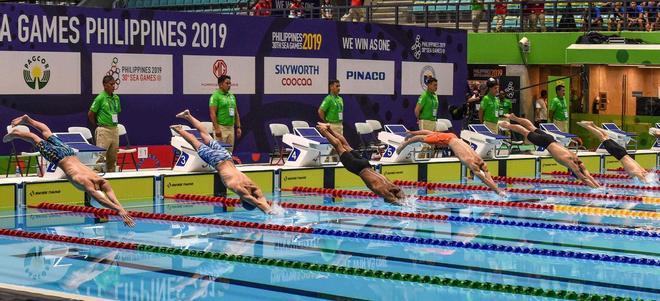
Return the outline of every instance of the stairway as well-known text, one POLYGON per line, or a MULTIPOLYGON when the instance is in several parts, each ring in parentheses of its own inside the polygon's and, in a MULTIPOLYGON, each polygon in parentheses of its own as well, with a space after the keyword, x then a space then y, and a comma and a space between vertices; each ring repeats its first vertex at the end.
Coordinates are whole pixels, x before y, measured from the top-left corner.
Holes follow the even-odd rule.
POLYGON ((399 17, 398 21, 400 25, 407 24, 411 23, 411 13, 412 8, 413 0, 374 0, 370 2, 374 7, 372 13, 372 18, 371 22, 377 23, 388 24, 395 24, 396 14, 396 7, 382 7, 382 5, 397 5, 401 6, 398 11, 399 17))

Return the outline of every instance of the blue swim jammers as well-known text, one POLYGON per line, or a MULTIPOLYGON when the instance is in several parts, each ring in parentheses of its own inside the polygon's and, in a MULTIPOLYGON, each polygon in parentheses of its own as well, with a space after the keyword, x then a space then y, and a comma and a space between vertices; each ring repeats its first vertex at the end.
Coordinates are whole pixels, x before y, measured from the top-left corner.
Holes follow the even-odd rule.
POLYGON ((208 164, 214 168, 216 168, 218 164, 226 161, 233 160, 231 155, 219 142, 215 141, 210 142, 209 145, 202 144, 197 151, 200 157, 208 164))
POLYGON ((66 157, 75 155, 75 151, 70 147, 63 143, 58 137, 52 135, 46 139, 41 141, 36 145, 39 151, 44 158, 54 164, 58 165, 60 161, 66 157))

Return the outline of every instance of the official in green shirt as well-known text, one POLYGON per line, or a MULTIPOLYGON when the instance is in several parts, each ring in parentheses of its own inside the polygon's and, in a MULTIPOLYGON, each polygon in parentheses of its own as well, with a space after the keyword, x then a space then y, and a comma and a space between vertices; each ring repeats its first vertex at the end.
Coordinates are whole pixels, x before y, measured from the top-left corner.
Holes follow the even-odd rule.
POLYGON ((479 111, 479 115, 480 121, 490 129, 494 133, 499 133, 497 123, 499 120, 500 102, 497 96, 499 93, 499 85, 497 81, 493 78, 489 78, 487 82, 488 91, 486 95, 482 98, 479 111))
POLYGON ((105 172, 113 172, 116 170, 117 156, 119 144, 119 137, 117 125, 119 122, 119 114, 121 111, 121 106, 119 96, 114 93, 115 89, 115 79, 109 75, 105 75, 102 80, 104 90, 96 96, 88 112, 88 117, 90 124, 95 128, 96 146, 106 149, 105 155, 101 155, 96 163, 105 163, 105 172))
POLYGON ((512 107, 512 102, 510 99, 506 98, 506 92, 504 91, 500 91, 499 94, 499 101, 500 105, 499 114, 498 114, 500 119, 504 117, 502 115, 511 113, 512 107))
POLYGON ((242 134, 240 116, 237 108, 236 97, 230 92, 231 84, 231 77, 228 75, 221 75, 218 79, 218 89, 210 96, 209 103, 210 116, 212 122, 216 140, 229 144, 228 151, 233 152, 235 142, 235 138, 240 138, 242 134))
POLYGON ((339 80, 331 80, 328 85, 329 93, 323 100, 318 110, 319 119, 324 123, 329 123, 332 130, 343 135, 343 119, 344 103, 342 97, 339 96, 341 86, 339 80))
POLYGON ((565 87, 562 85, 557 85, 555 89, 557 96, 550 101, 549 105, 549 116, 550 122, 555 123, 559 129, 563 132, 569 132, 569 114, 568 110, 569 106, 565 96, 565 87))
POLYGON ((437 115, 439 105, 438 98, 436 94, 438 84, 436 79, 431 77, 426 80, 427 89, 420 96, 415 107, 414 111, 418 124, 420 130, 427 130, 434 131, 436 127, 437 115))

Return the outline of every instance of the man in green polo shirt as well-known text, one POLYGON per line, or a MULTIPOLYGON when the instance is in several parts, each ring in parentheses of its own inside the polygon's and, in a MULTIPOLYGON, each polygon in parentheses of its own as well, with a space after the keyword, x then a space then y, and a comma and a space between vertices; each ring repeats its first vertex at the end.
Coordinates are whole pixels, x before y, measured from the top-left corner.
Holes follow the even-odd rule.
MULTIPOLYGON (((435 131, 439 104, 437 95, 436 95, 438 83, 436 78, 430 77, 426 80, 426 91, 423 92, 418 99, 417 103, 414 110, 419 129, 424 130, 435 131)), ((425 153, 421 153, 418 158, 427 158, 429 154, 425 153)), ((421 151, 428 151, 432 148, 428 146, 423 146, 421 151)))
POLYGON ((89 122, 95 127, 96 145, 107 150, 105 154, 100 156, 98 163, 105 162, 106 168, 106 172, 114 172, 116 168, 117 156, 119 144, 119 137, 117 125, 119 120, 118 116, 121 111, 121 106, 119 96, 114 93, 115 87, 115 80, 111 75, 105 75, 102 81, 104 90, 96 96, 92 104, 88 113, 89 122))
POLYGON ((569 132, 568 118, 569 119, 568 107, 568 103, 565 97, 565 87, 562 85, 557 85, 555 89, 557 96, 550 101, 549 106, 549 122, 553 123, 563 132, 569 132))
POLYGON ((437 79, 431 77, 426 80, 427 89, 420 96, 415 107, 414 111, 418 124, 420 130, 426 130, 435 131, 437 118, 437 113, 439 104, 437 94, 436 96, 437 86, 437 79))
POLYGON ((340 91, 340 82, 337 80, 331 80, 329 83, 329 93, 322 102, 318 110, 319 117, 322 123, 328 123, 334 132, 343 135, 343 113, 344 105, 342 97, 338 95, 340 91))
POLYGON ((231 93, 229 91, 231 87, 231 77, 228 75, 221 75, 218 79, 218 88, 211 96, 209 102, 210 117, 213 124, 216 140, 226 143, 231 146, 226 148, 231 152, 233 152, 235 141, 235 137, 240 138, 242 134, 240 117, 237 108, 236 100, 235 96, 231 93))
POLYGON ((494 133, 498 133, 498 129, 497 124, 499 120, 500 102, 497 96, 499 92, 499 85, 497 81, 493 78, 489 78, 487 82, 488 91, 486 95, 482 98, 480 107, 479 111, 479 115, 480 121, 490 129, 494 133))

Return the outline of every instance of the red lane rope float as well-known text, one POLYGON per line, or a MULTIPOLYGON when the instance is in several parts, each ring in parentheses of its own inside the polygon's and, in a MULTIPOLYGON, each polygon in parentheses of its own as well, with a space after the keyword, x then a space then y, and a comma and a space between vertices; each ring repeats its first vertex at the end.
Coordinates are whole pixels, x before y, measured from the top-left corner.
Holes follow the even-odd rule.
MULTIPOLYGON (((252 222, 248 222, 189 216, 174 215, 158 213, 136 212, 130 211, 128 212, 132 217, 147 219, 157 222, 165 221, 191 223, 242 228, 255 229, 283 232, 291 232, 309 234, 318 234, 319 232, 331 231, 335 230, 317 229, 309 227, 278 225, 279 224, 267 224, 252 222)), ((489 224, 509 226, 572 231, 636 236, 645 237, 660 237, 659 233, 649 231, 620 229, 600 228, 584 226, 553 224, 521 222, 515 221, 466 217, 454 216, 444 216, 448 222, 459 222, 489 224)), ((45 203, 41 203, 37 205, 30 205, 27 207, 41 209, 79 213, 87 213, 102 216, 118 215, 115 211, 108 209, 59 204, 45 203)), ((338 231, 341 233, 350 231, 338 231)), ((380 234, 368 234, 377 236, 380 234)))
MULTIPOLYGON (((128 212, 132 217, 168 221, 192 223, 233 227, 291 232, 304 233, 312 233, 313 229, 308 227, 267 224, 252 222, 225 220, 214 218, 194 217, 188 216, 174 215, 159 213, 152 213, 133 211, 128 212)), ((114 210, 70 205, 46 203, 41 203, 37 205, 29 205, 28 207, 32 208, 85 213, 96 214, 102 216, 118 215, 114 210)))
MULTIPOLYGON (((608 171, 625 172, 625 169, 621 167, 617 167, 619 168, 610 168, 606 170, 608 171)), ((652 172, 659 173, 660 175, 660 170, 656 170, 654 171, 651 169, 644 169, 648 172, 652 172)))
MULTIPOLYGON (((636 196, 616 195, 589 193, 555 191, 536 190, 532 189, 506 188, 507 192, 519 194, 545 195, 554 196, 567 197, 586 198, 601 199, 613 201, 640 202, 645 202, 647 197, 636 196)), ((393 182, 398 185, 418 187, 424 187, 428 189, 448 189, 463 190, 486 191, 490 190, 488 187, 482 186, 459 184, 435 183, 397 180, 393 182)))
MULTIPOLYGON (((564 185, 582 186, 586 186, 586 184, 577 181, 559 180, 544 179, 528 178, 514 177, 498 176, 494 176, 493 179, 499 182, 504 182, 508 184, 521 183, 547 184, 564 185)), ((621 189, 649 190, 654 191, 660 191, 660 186, 645 186, 637 185, 615 184, 604 184, 603 186, 610 188, 621 189)))
MULTIPOLYGON (((550 211, 554 210, 555 205, 551 204, 538 204, 519 202, 506 202, 486 200, 477 200, 457 198, 434 196, 415 196, 418 200, 431 202, 450 203, 465 205, 469 205, 491 207, 506 207, 522 209, 541 210, 545 210, 550 211)), ((295 193, 303 193, 326 194, 338 197, 355 197, 360 198, 368 194, 369 197, 378 197, 377 195, 371 192, 362 191, 346 190, 323 188, 299 187, 295 187, 282 190, 291 191, 295 193)), ((280 203, 281 206, 284 203, 280 203)))
POLYGON ((64 236, 52 234, 29 232, 11 229, 0 229, 0 235, 19 237, 34 239, 45 240, 57 242, 80 244, 95 246, 131 250, 137 250, 139 244, 133 243, 122 242, 102 240, 98 239, 64 236))
MULTIPOLYGON (((373 215, 387 217, 397 217, 421 219, 427 219, 439 221, 447 220, 448 216, 444 215, 421 213, 368 209, 360 208, 351 208, 319 205, 315 204, 305 204, 281 202, 277 204, 283 208, 292 209, 310 210, 319 211, 324 211, 336 213, 345 213, 354 214, 373 215)), ((235 200, 239 202, 241 201, 237 199, 229 199, 222 197, 204 197, 204 200, 195 200, 200 198, 198 195, 186 194, 178 194, 171 196, 166 196, 166 198, 181 200, 198 201, 213 203, 228 204, 228 203, 232 204, 236 203, 235 200)))
MULTIPOLYGON (((430 202, 453 203, 464 205, 471 205, 485 207, 513 208, 523 210, 532 210, 551 211, 570 214, 576 214, 632 218, 649 219, 660 219, 660 212, 634 211, 623 209, 604 208, 588 206, 576 206, 556 204, 541 204, 522 202, 513 202, 486 200, 479 200, 433 196, 415 196, 418 200, 430 202)), ((354 198, 365 198, 362 196, 357 196, 357 194, 364 194, 364 191, 343 190, 323 188, 296 187, 283 190, 303 194, 331 194, 334 196, 354 198)))

